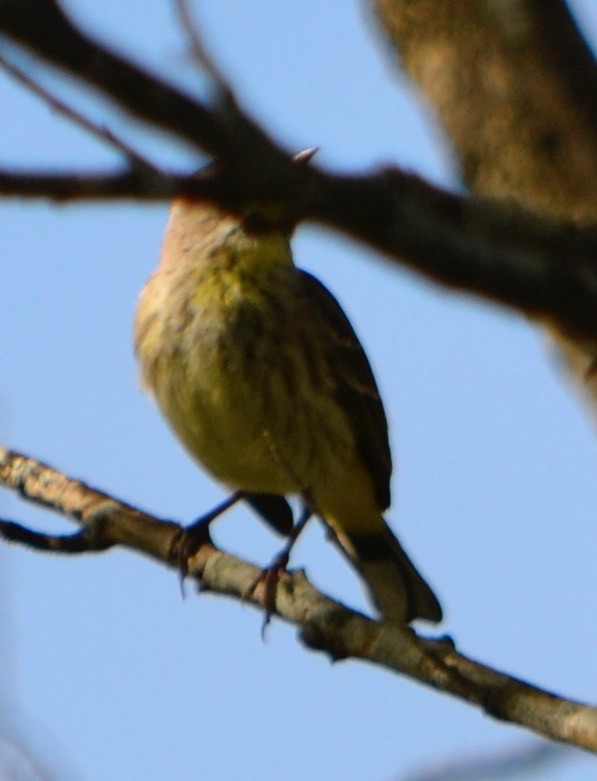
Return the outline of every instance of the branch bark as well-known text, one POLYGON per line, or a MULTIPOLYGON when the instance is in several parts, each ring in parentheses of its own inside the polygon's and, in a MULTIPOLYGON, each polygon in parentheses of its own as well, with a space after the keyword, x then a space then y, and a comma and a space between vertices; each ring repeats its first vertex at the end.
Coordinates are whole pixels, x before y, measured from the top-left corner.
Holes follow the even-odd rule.
MULTIPOLYGON (((587 377, 597 377, 597 230, 591 226, 597 206, 595 73, 589 56, 559 0, 518 0, 507 5, 514 17, 487 0, 462 3, 457 0, 377 0, 379 15, 400 48, 404 66, 435 104, 459 154, 464 180, 484 198, 464 197, 443 191, 393 168, 362 176, 344 176, 292 165, 291 157, 229 99, 206 106, 82 35, 70 22, 54 0, 8 0, 0 6, 0 32, 56 66, 102 91, 133 117, 182 138, 197 149, 215 156, 222 165, 219 174, 196 177, 170 174, 133 166, 116 173, 60 174, 0 172, 0 192, 21 197, 170 199, 176 193, 208 198, 237 211, 258 205, 273 218, 317 221, 347 233, 439 283, 482 296, 539 319, 565 335, 572 351, 589 357, 582 365, 587 377), (514 204, 543 212, 543 217, 515 208, 514 204)), ((458 654, 450 640, 426 640, 407 630, 372 621, 319 594, 299 571, 282 577, 276 596, 276 614, 299 628, 303 642, 336 658, 358 658, 405 675, 478 706, 496 718, 517 723, 546 736, 597 751, 597 710, 539 689, 458 654)), ((56 510, 80 523, 81 532, 61 538, 35 533, 15 523, 1 523, 3 536, 33 547, 75 553, 122 545, 174 568, 180 525, 147 514, 23 456, 4 450, 0 452, 0 481, 28 499, 56 510)), ((260 606, 264 597, 261 585, 250 598, 246 594, 260 570, 206 543, 191 563, 192 576, 206 589, 260 606)))
MULTIPOLYGON (((279 617, 298 628, 301 639, 309 648, 327 653, 333 660, 358 659, 406 676, 479 707, 494 718, 523 726, 546 737, 597 752, 597 709, 546 691, 459 654, 450 638, 428 639, 417 636, 412 630, 369 619, 318 592, 309 582, 302 570, 282 574, 275 594, 275 612, 279 617)), ((79 524, 80 532, 62 538, 34 532, 14 522, 0 521, 0 533, 6 539, 40 549, 69 553, 101 551, 119 544, 169 567, 178 567, 177 544, 182 528, 174 522, 157 518, 65 475, 40 462, 0 447, 0 484, 19 493, 23 498, 56 511, 79 524)), ((210 539, 206 541, 189 563, 189 575, 205 590, 262 607, 266 597, 263 582, 252 590, 260 569, 215 547, 210 539)))
MULTIPOLYGON (((0 172, 0 193, 26 197, 43 196, 62 200, 88 198, 170 198, 176 193, 212 199, 235 211, 259 208, 271 219, 317 221, 359 239, 394 260, 439 283, 483 297, 545 322, 590 353, 597 339, 597 230, 579 218, 580 210, 569 213, 570 222, 533 215, 504 202, 499 188, 496 200, 463 197, 443 191, 396 169, 384 169, 365 176, 343 176, 292 164, 292 158, 244 113, 224 89, 211 106, 193 99, 86 37, 70 23, 55 0, 21 0, 0 5, 0 32, 63 70, 101 90, 133 117, 174 134, 204 152, 215 155, 223 170, 208 184, 150 169, 78 175, 0 172)), ((583 367, 587 376, 597 375, 597 362, 583 367)), ((396 2, 393 7, 397 14, 403 4, 396 2)))
MULTIPOLYGON (((594 58, 577 28, 564 0, 514 0, 505 4, 488 0, 432 0, 372 0, 371 5, 397 56, 398 63, 427 99, 452 145, 464 181, 474 193, 508 200, 534 210, 583 225, 594 222, 597 211, 597 71, 594 58)), ((561 353, 596 407, 597 403, 597 338, 579 341, 557 321, 548 319, 546 324, 555 337, 561 353)), ((575 263, 568 255, 561 256, 571 264, 575 263)))
POLYGON ((420 89, 440 121, 454 149, 464 182, 473 190, 490 196, 510 199, 538 211, 582 223, 594 222, 597 209, 597 72, 592 55, 572 19, 564 0, 513 0, 505 4, 488 0, 432 0, 374 0, 372 4, 396 54, 400 66, 420 89))

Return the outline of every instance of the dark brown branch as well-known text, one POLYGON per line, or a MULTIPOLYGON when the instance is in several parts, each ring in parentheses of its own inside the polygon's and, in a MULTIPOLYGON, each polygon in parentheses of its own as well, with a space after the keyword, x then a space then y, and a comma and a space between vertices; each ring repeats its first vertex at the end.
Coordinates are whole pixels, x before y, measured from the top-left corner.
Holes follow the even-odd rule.
MULTIPOLYGON (((282 204, 293 217, 316 220, 336 228, 376 248, 390 258, 443 285, 473 293, 523 313, 552 323, 580 338, 594 338, 597 333, 597 230, 583 229, 540 218, 499 202, 461 197, 432 186, 415 177, 394 169, 362 177, 342 177, 316 170, 294 175, 282 204)), ((88 175, 13 174, 0 171, 0 192, 26 197, 41 196, 59 200, 109 197, 163 200, 178 194, 213 199, 233 209, 242 209, 244 203, 267 196, 263 189, 247 180, 241 190, 236 176, 226 173, 208 179, 135 170, 120 174, 88 175)))
POLYGON ((578 222, 594 221, 597 210, 597 71, 594 58, 576 27, 564 0, 517 0, 511 3, 490 3, 485 0, 433 0, 372 0, 382 24, 396 49, 400 63, 434 108, 452 144, 465 181, 474 191, 492 196, 509 198, 535 209, 578 222))
POLYGON ((4 2, 0 7, 0 31, 54 65, 93 85, 126 107, 127 111, 146 122, 167 129, 182 137, 200 140, 202 147, 215 154, 226 154, 227 142, 209 110, 174 88, 162 83, 158 85, 151 75, 90 40, 74 27, 54 0, 21 0, 17 2, 4 2))
POLYGON ((583 229, 538 217, 501 201, 461 197, 431 186, 414 176, 395 170, 386 170, 375 176, 354 178, 315 174, 321 177, 311 192, 321 192, 322 199, 314 203, 310 216, 359 239, 440 284, 473 293, 549 323, 559 324, 562 329, 580 338, 593 339, 597 337, 597 229, 583 229))
MULTIPOLYGON (((334 659, 359 659, 407 676, 479 707, 494 718, 522 725, 547 737, 597 751, 597 709, 555 695, 478 663, 458 653, 450 639, 422 639, 409 629, 370 620, 317 592, 301 572, 282 574, 275 597, 275 609, 278 616, 299 628, 302 639, 309 647, 326 652, 334 659)), ((176 550, 182 527, 172 522, 161 520, 68 477, 46 465, 9 450, 0 449, 0 483, 29 500, 59 512, 80 524, 90 543, 88 550, 97 550, 115 545, 123 545, 169 566, 177 565, 176 550)), ((248 596, 259 572, 259 568, 217 549, 209 539, 189 563, 190 575, 201 584, 201 588, 261 606, 264 598, 263 582, 248 596)), ((15 530, 15 523, 0 521, 0 533, 28 544, 27 535, 15 530)), ((33 533, 34 548, 44 535, 33 533)), ((66 552, 81 552, 82 548, 72 545, 66 552)), ((47 549, 61 549, 50 543, 47 549)))
POLYGON ((176 176, 161 175, 157 171, 136 167, 113 173, 89 171, 91 172, 78 171, 70 173, 31 172, 13 171, 0 168, 0 195, 30 199, 37 198, 49 199, 58 202, 68 202, 84 200, 116 200, 121 199, 150 200, 167 200, 182 192, 176 176))
MULTIPOLYGON (((128 184, 131 197, 169 197, 175 192, 211 198, 227 208, 241 211, 258 206, 271 218, 289 221, 314 220, 347 233, 442 284, 477 294, 541 320, 572 337, 590 344, 597 336, 597 231, 576 228, 519 212, 500 201, 473 200, 447 193, 395 169, 360 177, 338 176, 309 167, 298 166, 229 100, 212 107, 198 103, 84 36, 66 19, 55 0, 22 0, 0 6, 0 30, 52 63, 101 89, 132 115, 174 133, 204 151, 216 154, 222 166, 221 176, 210 184, 193 185, 187 177, 140 176, 137 171, 115 177, 55 179, 54 184, 49 179, 37 178, 41 193, 55 197, 125 197, 128 184)), ((36 185, 35 176, 10 177, 0 176, 0 192, 32 196, 36 185)))
POLYGON ((70 106, 61 100, 6 58, 0 55, 0 68, 42 100, 47 103, 50 108, 80 127, 86 132, 112 147, 122 154, 128 160, 131 167, 154 170, 153 166, 134 149, 115 134, 108 128, 97 124, 76 111, 70 106))
POLYGON ((56 0, 20 0, 0 3, 0 32, 55 66, 102 91, 128 113, 151 126, 163 129, 233 166, 249 151, 255 161, 263 151, 265 157, 262 165, 266 170, 271 161, 276 167, 291 168, 291 162, 249 118, 238 110, 235 103, 228 102, 218 107, 207 106, 153 76, 144 70, 87 37, 71 23, 56 0))
MULTIPOLYGON (((593 57, 576 26, 564 0, 516 0, 510 3, 490 3, 485 0, 433 0, 370 0, 381 23, 396 50, 400 64, 430 102, 452 144, 464 181, 476 193, 504 199, 576 224, 594 224, 597 207, 597 69, 593 57)), ((548 318, 549 329, 565 362, 578 379, 592 405, 597 410, 597 337, 579 340, 564 325, 548 318)), ((597 255, 593 254, 592 264, 597 266, 597 255)))

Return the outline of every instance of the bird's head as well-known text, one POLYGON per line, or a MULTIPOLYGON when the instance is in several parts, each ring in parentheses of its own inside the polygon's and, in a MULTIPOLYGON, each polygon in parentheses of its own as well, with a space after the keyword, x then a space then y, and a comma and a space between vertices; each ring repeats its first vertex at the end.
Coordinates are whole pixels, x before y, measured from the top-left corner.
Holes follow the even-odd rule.
MULTIPOLYGON (((269 208, 260 204, 253 209, 248 209, 241 221, 242 228, 249 234, 256 234, 274 232, 281 232, 290 238, 296 227, 296 220, 283 216, 279 205, 277 204, 269 208)), ((307 166, 318 151, 319 147, 309 147, 299 152, 292 157, 293 163, 298 166, 307 166)))

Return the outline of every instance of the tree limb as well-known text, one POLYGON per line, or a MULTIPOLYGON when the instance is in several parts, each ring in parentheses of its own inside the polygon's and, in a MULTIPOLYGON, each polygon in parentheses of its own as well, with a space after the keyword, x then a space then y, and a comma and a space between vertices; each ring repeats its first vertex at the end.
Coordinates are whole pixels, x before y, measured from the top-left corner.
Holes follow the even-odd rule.
MULTIPOLYGON (((592 54, 578 30, 564 0, 513 0, 505 4, 486 0, 370 0, 403 69, 427 99, 441 123, 455 153, 454 157, 466 184, 477 194, 505 199, 542 213, 583 224, 594 223, 597 212, 597 68, 592 54)), ((594 409, 597 409, 597 335, 588 340, 579 340, 559 322, 548 319, 549 329, 565 362, 577 377, 594 409)), ((565 253, 561 257, 573 263, 565 253)))
POLYGON ((113 133, 109 128, 100 125, 85 117, 50 92, 4 56, 0 55, 0 68, 42 100, 54 111, 62 115, 85 131, 111 146, 123 155, 128 162, 130 167, 154 170, 153 166, 134 149, 113 133))
POLYGON ((454 149, 464 181, 473 190, 488 196, 508 198, 536 210, 579 222, 594 222, 597 211, 597 71, 593 57, 575 24, 564 0, 512 0, 507 3, 472 0, 372 0, 372 5, 402 67, 424 95, 436 113, 454 149))
MULTIPOLYGON (((474 294, 553 325, 583 341, 597 336, 597 230, 582 229, 541 218, 499 202, 461 197, 432 186, 417 177, 393 168, 368 176, 339 176, 316 169, 304 174, 302 181, 287 181, 288 195, 282 204, 295 217, 315 220, 339 229, 384 253, 388 259, 411 269, 444 286, 474 294)), ((203 177, 168 174, 151 169, 133 169, 121 173, 77 174, 12 173, 0 170, 0 192, 25 197, 44 197, 59 201, 101 198, 151 200, 164 200, 178 194, 215 200, 237 210, 242 202, 266 197, 258 183, 239 189, 238 179, 229 172, 203 177)))
MULTIPOLYGON (((0 32, 78 78, 101 90, 132 116, 176 135, 202 151, 217 156, 222 172, 209 183, 150 170, 131 170, 120 174, 74 175, 0 172, 0 192, 11 195, 52 197, 61 200, 81 198, 170 198, 174 193, 209 198, 237 212, 260 208, 272 219, 317 221, 354 237, 441 284, 479 295, 539 319, 578 341, 590 343, 597 338, 597 231, 526 213, 500 200, 474 199, 443 191, 397 169, 384 169, 365 176, 340 176, 309 166, 293 166, 292 158, 244 113, 234 99, 218 99, 212 106, 193 99, 86 37, 71 24, 55 0, 21 0, 0 5, 0 32)), ((591 374, 595 368, 591 363, 584 370, 591 374)))
POLYGON ((73 202, 85 200, 109 200, 134 199, 138 201, 164 201, 182 193, 182 189, 175 175, 159 174, 156 169, 127 168, 119 172, 87 171, 60 172, 34 171, 28 172, 11 170, 0 168, 0 194, 25 199, 47 199, 57 202, 73 202))
MULTIPOLYGON (((371 620, 316 591, 301 570, 281 575, 275 597, 275 614, 299 629, 301 639, 308 647, 325 652, 334 660, 355 658, 406 676, 477 706, 496 719, 518 724, 549 738, 597 752, 597 709, 556 695, 481 664, 457 652, 450 638, 426 639, 390 623, 371 620)), ((61 513, 81 525, 82 534, 59 538, 33 532, 13 522, 0 521, 0 532, 6 539, 43 549, 69 553, 104 550, 115 545, 122 545, 170 567, 178 567, 177 542, 183 529, 174 522, 160 519, 113 498, 63 474, 40 462, 0 447, 0 484, 19 493, 23 498, 61 513), (79 544, 84 539, 88 546, 79 544)), ((263 582, 251 589, 261 571, 256 567, 215 547, 207 536, 206 541, 189 563, 189 575, 206 591, 228 596, 261 607, 265 598, 263 582)))

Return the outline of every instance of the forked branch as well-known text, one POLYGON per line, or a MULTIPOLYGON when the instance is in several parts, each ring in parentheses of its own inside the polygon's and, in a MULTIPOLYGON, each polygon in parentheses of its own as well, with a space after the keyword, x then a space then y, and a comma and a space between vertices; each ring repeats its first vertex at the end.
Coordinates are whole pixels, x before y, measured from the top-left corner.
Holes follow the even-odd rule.
POLYGON ((362 176, 338 175, 313 166, 293 166, 292 154, 277 144, 246 114, 187 23, 192 53, 215 82, 216 94, 212 103, 194 99, 87 37, 72 24, 55 0, 22 0, 0 4, 0 33, 108 96, 130 116, 187 142, 191 147, 218 160, 220 169, 209 178, 175 174, 146 168, 116 173, 81 173, 50 175, 42 172, 12 172, 0 169, 0 194, 60 199, 103 198, 170 199, 175 193, 210 199, 234 211, 262 209, 272 219, 294 222, 315 221, 331 227, 372 246, 394 262, 412 269, 439 284, 480 296, 537 319, 578 340, 592 343, 597 337, 597 228, 558 221, 520 209, 501 200, 468 197, 446 192, 398 169, 384 168, 362 176))

